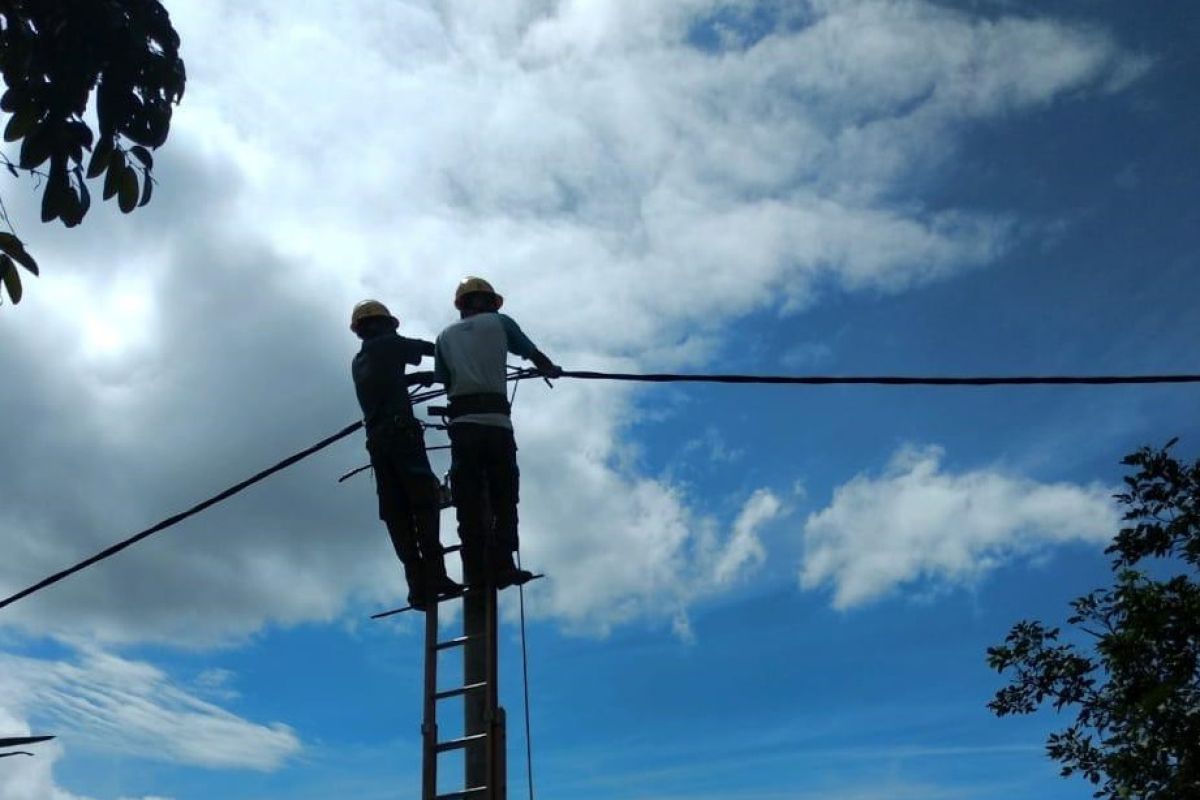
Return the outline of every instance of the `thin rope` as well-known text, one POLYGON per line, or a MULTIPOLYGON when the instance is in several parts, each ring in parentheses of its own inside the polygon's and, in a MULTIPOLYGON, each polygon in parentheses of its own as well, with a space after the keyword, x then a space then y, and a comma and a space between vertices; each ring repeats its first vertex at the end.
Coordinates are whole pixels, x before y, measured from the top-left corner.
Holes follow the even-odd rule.
POLYGON ((513 406, 521 380, 525 375, 523 371, 518 371, 515 373, 510 375, 510 379, 513 383, 513 387, 509 401, 510 410, 512 406, 513 406))
MULTIPOLYGON (((527 770, 527 783, 530 800, 534 800, 534 783, 532 762, 531 717, 529 693, 528 663, 525 608, 524 599, 524 584, 518 584, 519 600, 523 689, 523 701, 527 770)), ((509 379, 514 383, 509 402, 510 409, 513 407, 521 379, 537 373, 533 370, 514 368, 516 372, 510 373, 509 379)), ((518 570, 522 569, 521 555, 518 548, 516 556, 518 570)))
POLYGON ((372 468, 372 464, 367 464, 349 471, 338 478, 338 483, 342 483, 354 476, 372 468))
MULTIPOLYGON (((529 692, 528 659, 526 641, 526 622, 524 598, 524 584, 518 585, 519 596, 520 623, 524 704, 524 715, 527 763, 527 780, 530 800, 534 800, 534 785, 532 761, 531 718, 529 692)), ((522 568, 519 549, 516 554, 518 570, 522 568)))
POLYGON ((912 385, 945 386, 1050 385, 1178 384, 1187 383, 1200 383, 1200 374, 1131 375, 1121 376, 987 376, 965 377, 865 376, 799 376, 720 374, 624 373, 610 373, 591 371, 562 371, 561 376, 565 378, 663 383, 674 382, 687 382, 747 384, 824 385, 912 385))

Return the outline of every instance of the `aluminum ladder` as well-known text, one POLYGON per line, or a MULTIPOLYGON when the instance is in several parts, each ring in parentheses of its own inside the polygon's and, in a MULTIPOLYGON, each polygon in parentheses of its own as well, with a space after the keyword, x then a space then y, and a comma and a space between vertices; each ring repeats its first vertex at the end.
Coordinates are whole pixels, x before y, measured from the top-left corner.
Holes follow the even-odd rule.
MULTIPOLYGON (((497 591, 487 576, 463 575, 469 586, 462 595, 437 599, 428 604, 425 613, 424 656, 425 660, 422 735, 422 800, 506 800, 506 738, 505 713, 498 700, 497 591), (438 756, 443 753, 464 750, 464 786, 459 790, 438 794, 438 756), (439 741, 438 711, 439 702, 462 697, 464 708, 463 736, 439 741), (463 602, 463 630, 460 636, 439 640, 439 607, 446 602, 463 602), (438 670, 439 655, 447 651, 462 653, 462 683, 451 688, 439 689, 438 670)), ((461 550, 461 544, 444 548, 447 553, 461 550)))

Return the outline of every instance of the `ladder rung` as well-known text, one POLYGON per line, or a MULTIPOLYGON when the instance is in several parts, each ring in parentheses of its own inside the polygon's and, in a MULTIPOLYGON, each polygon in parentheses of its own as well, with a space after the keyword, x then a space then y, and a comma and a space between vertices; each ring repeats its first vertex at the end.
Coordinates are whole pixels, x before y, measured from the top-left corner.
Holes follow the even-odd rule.
POLYGON ((477 682, 452 689, 436 692, 434 696, 436 700, 440 700, 467 694, 468 692, 480 690, 487 686, 487 682, 477 682))
MULTIPOLYGON (((472 587, 468 586, 463 593, 439 597, 437 602, 440 603, 458 599, 473 595, 486 590, 482 587, 472 587)), ((388 617, 413 609, 409 605, 404 607, 382 612, 371 615, 370 619, 382 619, 388 617)), ((546 577, 542 574, 534 574, 528 583, 546 577)))
POLYGON ((478 786, 462 790, 454 791, 443 794, 436 795, 435 800, 465 800, 487 792, 488 786, 478 786))
POLYGON ((467 642, 481 637, 473 636, 464 636, 456 637, 456 638, 436 643, 436 650, 444 650, 465 645, 467 642))
POLYGON ((487 739, 487 733, 480 733, 436 743, 435 747, 435 751, 439 753, 459 749, 465 748, 472 744, 481 742, 487 739))

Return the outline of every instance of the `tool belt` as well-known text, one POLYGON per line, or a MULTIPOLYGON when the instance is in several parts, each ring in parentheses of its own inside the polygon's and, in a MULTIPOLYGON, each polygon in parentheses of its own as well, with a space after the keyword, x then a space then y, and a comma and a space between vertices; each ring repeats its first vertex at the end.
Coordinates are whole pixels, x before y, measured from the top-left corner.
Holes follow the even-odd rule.
POLYGON ((507 399, 503 394, 495 393, 477 393, 450 397, 447 416, 451 419, 469 414, 497 413, 506 415, 510 414, 510 405, 507 399))

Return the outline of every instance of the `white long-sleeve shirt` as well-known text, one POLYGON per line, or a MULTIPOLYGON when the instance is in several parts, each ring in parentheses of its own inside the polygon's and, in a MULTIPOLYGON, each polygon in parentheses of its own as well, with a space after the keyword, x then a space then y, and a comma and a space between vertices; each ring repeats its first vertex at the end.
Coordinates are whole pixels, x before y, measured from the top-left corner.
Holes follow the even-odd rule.
MULTIPOLYGON (((435 377, 446 385, 448 397, 476 394, 496 394, 506 397, 507 381, 507 355, 511 353, 529 360, 538 350, 513 319, 504 314, 489 312, 466 317, 446 327, 437 338, 435 349, 435 377)), ((509 415, 498 413, 463 414, 451 420, 451 424, 469 423, 490 425, 512 429, 509 415)))

